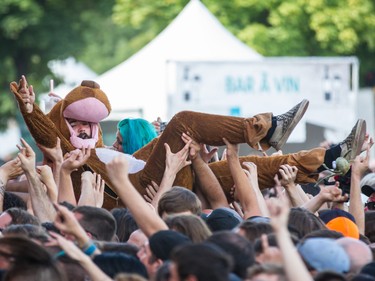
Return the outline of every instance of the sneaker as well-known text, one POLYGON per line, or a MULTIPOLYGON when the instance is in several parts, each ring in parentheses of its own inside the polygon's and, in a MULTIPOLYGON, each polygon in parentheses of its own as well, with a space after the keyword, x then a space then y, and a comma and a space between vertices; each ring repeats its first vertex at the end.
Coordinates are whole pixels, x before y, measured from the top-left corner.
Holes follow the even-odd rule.
POLYGON ((356 156, 360 154, 361 152, 362 147, 365 140, 366 132, 366 121, 362 119, 359 119, 356 124, 351 131, 351 132, 344 141, 340 142, 339 144, 341 148, 341 157, 343 157, 349 161, 353 160, 356 156))
POLYGON ((281 115, 275 116, 276 120, 276 128, 269 141, 269 144, 273 147, 278 151, 283 147, 291 133, 303 116, 306 111, 309 104, 308 100, 305 99, 302 101, 287 112, 281 115))

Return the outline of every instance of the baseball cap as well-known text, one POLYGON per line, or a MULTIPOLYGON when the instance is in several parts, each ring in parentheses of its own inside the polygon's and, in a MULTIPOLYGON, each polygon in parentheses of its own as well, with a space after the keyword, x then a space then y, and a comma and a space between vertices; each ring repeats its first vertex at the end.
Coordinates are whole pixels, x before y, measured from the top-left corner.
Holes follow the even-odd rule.
POLYGON ((325 210, 320 212, 319 216, 326 225, 328 229, 340 232, 346 237, 350 237, 354 238, 359 239, 359 231, 358 227, 355 222, 355 218, 349 212, 339 209, 333 209, 331 210, 325 210))
POLYGON ((327 270, 331 270, 340 273, 345 273, 349 271, 350 267, 350 260, 347 254, 344 249, 340 245, 336 243, 334 239, 326 238, 315 237, 313 238, 309 238, 303 241, 297 245, 298 251, 306 263, 312 268, 319 272, 327 270))
POLYGON ((375 190, 375 173, 370 173, 363 177, 360 183, 362 193, 367 196, 370 197, 373 192, 374 194, 375 190))

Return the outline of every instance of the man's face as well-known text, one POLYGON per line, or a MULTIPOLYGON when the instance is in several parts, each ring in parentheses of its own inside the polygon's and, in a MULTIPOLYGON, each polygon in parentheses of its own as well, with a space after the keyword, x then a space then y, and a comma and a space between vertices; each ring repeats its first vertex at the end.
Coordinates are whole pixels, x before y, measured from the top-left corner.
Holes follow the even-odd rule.
POLYGON ((92 137, 91 126, 89 122, 72 119, 68 119, 68 121, 70 125, 78 137, 84 139, 89 139, 92 137))

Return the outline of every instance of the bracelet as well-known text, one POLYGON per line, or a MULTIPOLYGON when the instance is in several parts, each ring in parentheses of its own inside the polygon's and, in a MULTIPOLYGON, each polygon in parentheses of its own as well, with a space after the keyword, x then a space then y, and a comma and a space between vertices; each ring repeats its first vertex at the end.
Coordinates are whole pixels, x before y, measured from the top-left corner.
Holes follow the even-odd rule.
POLYGON ((92 242, 88 248, 84 250, 84 253, 89 256, 92 256, 93 254, 97 249, 96 245, 93 243, 92 242))

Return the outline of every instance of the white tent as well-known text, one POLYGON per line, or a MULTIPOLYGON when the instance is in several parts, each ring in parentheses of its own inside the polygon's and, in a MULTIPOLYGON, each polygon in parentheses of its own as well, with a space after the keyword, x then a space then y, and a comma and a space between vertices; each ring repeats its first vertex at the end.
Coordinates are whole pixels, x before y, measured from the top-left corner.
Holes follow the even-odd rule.
POLYGON ((199 0, 191 0, 178 16, 173 20, 169 26, 152 41, 137 53, 124 62, 103 74, 96 79, 108 96, 112 106, 113 112, 109 118, 119 119, 135 115, 151 121, 159 116, 165 119, 167 115, 167 95, 166 90, 167 62, 176 60, 191 61, 250 61, 261 60, 262 56, 241 42, 227 30, 223 26, 199 0))

